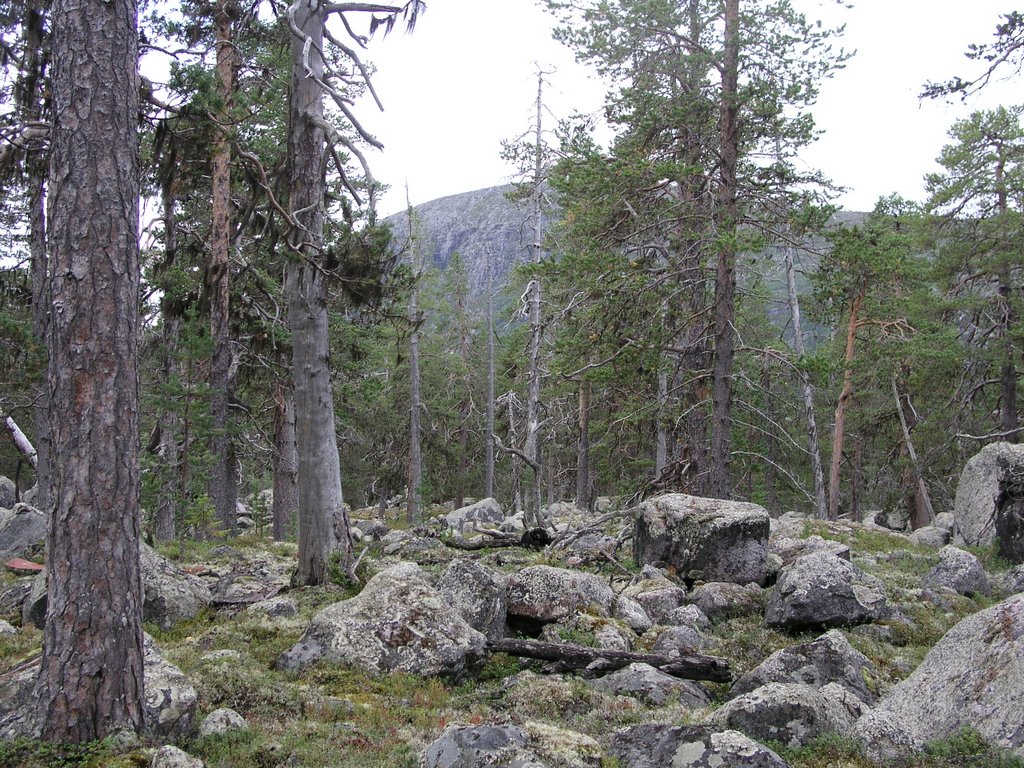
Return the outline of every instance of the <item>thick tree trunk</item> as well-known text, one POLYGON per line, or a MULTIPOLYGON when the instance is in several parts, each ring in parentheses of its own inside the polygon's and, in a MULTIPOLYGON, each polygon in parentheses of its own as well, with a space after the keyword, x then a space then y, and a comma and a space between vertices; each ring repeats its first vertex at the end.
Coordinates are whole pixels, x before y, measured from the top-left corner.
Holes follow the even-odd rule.
POLYGON ((299 561, 295 581, 306 586, 326 583, 330 554, 338 545, 346 571, 351 568, 352 556, 347 517, 344 509, 329 365, 329 343, 325 277, 320 265, 323 247, 325 180, 325 141, 322 94, 314 78, 307 75, 304 51, 309 50, 308 62, 318 80, 323 73, 323 61, 318 54, 323 42, 323 12, 319 0, 300 0, 292 7, 295 25, 303 37, 293 37, 289 145, 290 212, 298 225, 288 235, 292 252, 285 279, 293 352, 295 416, 299 479, 299 502, 298 529, 299 561), (335 515, 341 516, 344 535, 339 543, 335 534, 335 515))
POLYGON ((231 164, 231 141, 228 131, 233 103, 235 71, 235 54, 230 13, 230 0, 219 0, 213 14, 216 39, 218 92, 224 104, 217 117, 221 125, 214 143, 211 174, 212 198, 212 219, 209 262, 207 276, 210 305, 211 338, 213 345, 210 373, 211 401, 211 427, 210 450, 213 461, 209 483, 209 493, 217 518, 224 529, 233 534, 237 531, 237 462, 234 443, 230 435, 230 403, 235 387, 235 371, 230 335, 231 164))
MULTIPOLYGON (((815 516, 820 519, 826 519, 828 511, 822 463, 814 405, 814 394, 809 373, 801 369, 800 376, 808 439, 808 451, 811 461, 815 492, 815 516)), ((801 359, 805 353, 802 333, 801 318, 792 253, 791 249, 785 248, 785 255, 788 295, 794 334, 794 350, 801 359)))
POLYGON ((853 376, 852 365, 855 355, 856 334, 860 323, 859 314, 867 291, 867 282, 865 278, 851 301, 847 331, 844 361, 844 372, 843 385, 837 404, 833 434, 832 456, 830 469, 829 488, 828 519, 838 521, 839 513, 840 483, 840 471, 843 449, 846 416, 853 387, 853 376))
POLYGON ((720 172, 717 209, 718 232, 714 332, 715 345, 713 369, 710 493, 713 497, 727 499, 730 493, 729 467, 732 393, 732 373, 734 353, 734 327, 736 279, 735 271, 736 261, 735 235, 737 226, 738 114, 739 22, 739 0, 726 0, 720 122, 720 172))
POLYGON ((60 742, 90 742, 125 728, 137 732, 143 724, 143 664, 142 597, 139 557, 140 515, 138 400, 138 328, 140 269, 138 242, 138 99, 136 7, 132 0, 56 0, 53 7, 53 115, 50 192, 48 220, 53 300, 49 326, 52 456, 56 465, 52 477, 53 506, 47 535, 48 589, 42 660, 36 695, 46 710, 43 738, 60 742))
POLYGON ((275 541, 283 541, 292 531, 299 504, 298 461, 296 447, 294 405, 290 390, 280 384, 275 391, 274 446, 273 469, 272 534, 275 541))

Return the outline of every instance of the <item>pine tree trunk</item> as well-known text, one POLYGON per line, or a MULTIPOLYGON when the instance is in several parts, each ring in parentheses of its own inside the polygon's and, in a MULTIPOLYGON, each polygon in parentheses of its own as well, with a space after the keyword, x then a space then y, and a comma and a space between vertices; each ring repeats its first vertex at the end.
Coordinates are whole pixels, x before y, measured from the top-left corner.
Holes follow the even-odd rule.
POLYGON ((494 335, 494 317, 491 257, 488 253, 487 273, 487 363, 488 367, 487 382, 486 423, 485 490, 485 497, 493 499, 495 492, 494 484, 495 466, 495 443, 494 439, 495 429, 495 358, 494 335))
POLYGON ((293 6, 295 24, 302 37, 293 35, 289 146, 290 212, 300 226, 288 234, 292 253, 285 280, 293 353, 295 416, 299 479, 298 545, 299 560, 295 583, 314 586, 327 582, 330 553, 337 547, 341 550, 343 568, 350 569, 352 561, 347 515, 344 509, 329 363, 329 343, 325 277, 320 265, 323 248, 324 206, 326 178, 322 94, 314 78, 307 75, 303 53, 308 44, 310 67, 319 79, 323 71, 323 61, 318 54, 323 42, 323 10, 318 0, 301 0, 293 6), (334 515, 341 517, 342 541, 336 541, 334 515))
POLYGON ((418 289, 414 286, 410 297, 409 306, 410 337, 409 344, 410 392, 410 437, 407 496, 407 523, 412 526, 421 516, 422 463, 421 442, 421 403, 419 353, 419 326, 418 289))
MULTIPOLYGON (((161 466, 161 479, 155 514, 154 537, 159 541, 174 541, 176 534, 176 526, 180 502, 184 497, 185 489, 179 486, 180 474, 178 465, 181 460, 178 444, 179 416, 175 405, 163 406, 159 419, 160 431, 159 455, 161 466)), ((162 324, 162 364, 161 377, 163 386, 167 388, 177 377, 177 356, 180 333, 180 318, 175 311, 165 309, 162 324)))
POLYGON ((1004 265, 998 272, 999 285, 998 290, 1002 321, 1002 343, 1004 351, 1004 358, 1000 373, 1000 405, 999 409, 1000 429, 1004 435, 1003 440, 1012 443, 1018 443, 1020 426, 1017 405, 1017 385, 1016 344, 1013 338, 1014 312, 1013 288, 1009 265, 1004 265))
POLYGON ((908 484, 910 488, 908 510, 912 530, 929 525, 934 518, 934 513, 929 493, 911 436, 913 408, 904 409, 902 399, 897 387, 896 375, 892 374, 891 385, 901 429, 903 451, 910 461, 908 484), (908 419, 907 412, 912 415, 908 419))
POLYGON ((140 266, 138 244, 138 97, 136 7, 132 0, 56 0, 53 7, 53 115, 49 217, 52 305, 49 327, 53 503, 47 535, 48 599, 37 699, 46 710, 42 738, 60 743, 98 740, 121 729, 138 731, 143 725, 143 662, 142 595, 139 559, 140 515, 138 389, 138 351, 140 266))
MULTIPOLYGON (((162 323, 162 359, 160 381, 165 400, 159 416, 160 444, 158 451, 161 468, 161 479, 155 514, 154 536, 156 540, 165 542, 175 540, 179 506, 187 490, 179 485, 180 475, 179 463, 181 459, 178 446, 180 419, 176 403, 171 403, 171 389, 179 378, 178 361, 180 338, 181 318, 176 299, 166 288, 161 301, 162 323)), ((176 256, 176 249, 175 180, 172 173, 163 185, 162 198, 164 226, 164 269, 172 269, 176 256)))
POLYGON ((845 421, 853 386, 852 364, 855 356, 856 331, 859 326, 859 314, 867 291, 867 283, 865 279, 851 301, 844 359, 844 374, 843 385, 836 408, 829 485, 828 519, 835 520, 839 519, 840 475, 845 429, 845 421))
MULTIPOLYGON (((47 328, 51 302, 47 269, 44 178, 38 162, 32 165, 38 169, 38 177, 30 179, 29 208, 32 293, 32 324, 33 336, 42 349, 46 346, 47 328)), ((37 391, 33 411, 33 422, 35 430, 36 470, 37 489, 34 505, 45 513, 49 511, 51 501, 50 486, 51 478, 50 455, 49 390, 44 380, 37 391)))
POLYGON ((654 474, 656 478, 660 477, 665 469, 667 463, 668 447, 668 428, 667 424, 668 400, 668 372, 660 371, 658 377, 658 402, 659 406, 657 414, 656 447, 654 474))
POLYGON ((213 346, 210 375, 211 399, 211 427, 210 450, 213 461, 209 483, 210 496, 217 518, 224 529, 232 534, 237 533, 237 464, 234 443, 230 435, 230 402, 234 393, 235 379, 230 334, 231 164, 231 141, 227 132, 233 103, 235 61, 231 20, 228 8, 230 0, 219 0, 214 13, 216 39, 218 92, 223 104, 218 116, 221 126, 214 143, 211 174, 212 198, 212 219, 209 264, 207 274, 210 308, 211 339, 213 346))
POLYGON ((274 446, 273 470, 272 534, 275 541, 283 541, 291 531, 299 505, 298 464, 296 448, 294 406, 290 391, 284 385, 279 385, 275 391, 274 446))
MULTIPOLYGON (((828 512, 822 462, 815 415, 813 388, 808 371, 801 370, 800 375, 808 439, 808 451, 811 461, 815 492, 815 516, 820 519, 825 519, 828 512)), ((805 353, 802 333, 801 318, 792 253, 791 249, 785 248, 785 264, 787 279, 788 296, 793 327, 794 347, 798 357, 802 358, 805 353)))
POLYGON ((576 494, 575 505, 581 509, 589 509, 592 501, 590 492, 591 486, 589 429, 591 404, 591 383, 585 380, 579 383, 578 402, 578 420, 579 432, 577 448, 576 494))
POLYGON ((714 331, 715 347, 713 369, 712 402, 711 463, 710 493, 714 498, 727 499, 730 493, 729 469, 732 392, 732 373, 734 353, 734 327, 736 279, 735 271, 736 261, 735 235, 737 227, 737 200, 738 140, 739 0, 725 0, 724 55, 722 75, 720 130, 720 173, 717 206, 718 232, 714 331))
MULTIPOLYGON (((543 329, 541 323, 541 287, 538 276, 533 276, 528 290, 530 337, 528 357, 528 382, 526 428, 524 452, 532 462, 532 481, 526 509, 526 523, 532 527, 541 526, 541 480, 539 439, 540 427, 540 361, 543 329)), ((542 195, 542 97, 543 75, 538 73, 538 85, 536 107, 535 142, 535 156, 533 201, 534 236, 532 248, 534 264, 539 264, 542 259, 543 216, 542 195)))

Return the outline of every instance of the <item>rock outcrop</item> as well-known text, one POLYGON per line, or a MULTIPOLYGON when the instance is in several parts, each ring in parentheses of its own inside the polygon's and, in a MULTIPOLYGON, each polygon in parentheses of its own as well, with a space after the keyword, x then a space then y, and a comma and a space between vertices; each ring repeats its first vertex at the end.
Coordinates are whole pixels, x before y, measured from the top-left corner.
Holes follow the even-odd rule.
POLYGON ((771 592, 765 614, 765 623, 769 626, 789 631, 848 626, 867 623, 883 617, 888 611, 883 585, 879 580, 867 574, 849 562, 826 552, 819 552, 801 557, 783 571, 771 592))
POLYGON ((559 621, 579 611, 586 611, 602 616, 609 616, 614 602, 614 594, 606 582, 594 574, 542 565, 525 568, 508 577, 506 584, 507 613, 510 624, 514 624, 533 634, 539 632, 543 625, 559 621))
POLYGON ((1024 595, 1015 595, 992 607, 965 618, 951 629, 931 650, 910 676, 895 686, 891 692, 878 703, 877 711, 890 713, 905 728, 910 742, 922 742, 950 735, 966 726, 972 727, 988 741, 1024 756, 1024 719, 1021 715, 1021 694, 1024 686, 1024 595))
POLYGON ((1012 494, 1008 492, 1011 488, 1019 488, 1024 480, 1024 445, 1005 443, 994 443, 986 446, 967 462, 959 480, 954 503, 955 526, 953 543, 959 546, 987 546, 999 539, 1000 552, 1014 562, 1024 562, 1024 531, 1018 518, 1024 510, 1011 503, 1011 496, 1020 497, 1020 493, 1012 494))
POLYGON ((320 659, 360 667, 371 673, 398 671, 424 676, 438 676, 454 680, 460 679, 482 661, 487 638, 475 629, 427 582, 426 573, 413 563, 403 562, 379 573, 369 580, 359 596, 328 606, 315 616, 300 642, 279 657, 277 667, 290 671, 297 671, 320 659))
POLYGON ((734 730, 715 729, 707 726, 686 726, 662 724, 642 724, 618 731, 613 738, 610 753, 622 768, 736 768, 788 768, 788 764, 772 751, 734 730))
POLYGON ((41 554, 43 543, 45 539, 47 526, 46 516, 38 510, 26 504, 16 504, 11 511, 0 519, 0 560, 6 560, 10 558, 41 554))
POLYGON ((877 682, 880 676, 879 671, 869 659, 853 647, 841 631, 833 629, 812 641, 776 651, 754 668, 735 681, 729 692, 730 697, 746 694, 768 683, 798 683, 820 688, 830 683, 835 683, 845 688, 865 703, 872 704, 877 700, 877 682))
POLYGON ((695 497, 682 494, 665 494, 645 502, 638 507, 634 535, 634 557, 637 562, 671 567, 679 577, 688 581, 715 581, 745 584, 752 582, 763 584, 768 576, 768 541, 770 524, 767 510, 755 504, 695 497))

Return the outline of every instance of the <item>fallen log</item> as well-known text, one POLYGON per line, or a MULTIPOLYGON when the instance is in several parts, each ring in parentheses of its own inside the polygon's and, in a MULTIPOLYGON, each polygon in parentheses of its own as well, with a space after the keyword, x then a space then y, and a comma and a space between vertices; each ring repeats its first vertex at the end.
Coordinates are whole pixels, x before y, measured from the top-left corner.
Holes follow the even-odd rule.
POLYGON ((719 682, 732 682, 728 661, 719 657, 697 654, 670 656, 637 653, 520 639, 500 639, 487 642, 487 649, 492 652, 500 652, 515 656, 555 662, 565 669, 594 673, 611 671, 625 667, 633 663, 646 663, 669 675, 683 679, 719 682))

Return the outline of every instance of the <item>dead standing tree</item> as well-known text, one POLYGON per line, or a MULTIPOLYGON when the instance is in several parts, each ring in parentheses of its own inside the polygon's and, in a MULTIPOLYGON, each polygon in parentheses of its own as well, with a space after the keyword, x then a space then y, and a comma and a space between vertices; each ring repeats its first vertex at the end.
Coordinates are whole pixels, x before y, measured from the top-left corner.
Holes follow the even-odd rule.
POLYGON ((344 510, 329 361, 327 302, 328 257, 324 244, 328 164, 331 160, 350 201, 366 207, 369 224, 374 223, 375 183, 358 141, 381 150, 383 145, 366 131, 351 109, 353 91, 365 88, 377 99, 366 68, 355 49, 366 46, 368 38, 357 33, 352 26, 353 15, 370 14, 369 34, 382 27, 386 33, 402 18, 411 30, 425 6, 421 0, 411 0, 403 5, 349 2, 331 3, 320 0, 297 0, 288 10, 289 25, 293 35, 288 174, 289 184, 288 216, 290 257, 285 276, 293 350, 296 434, 299 480, 299 563, 295 581, 304 585, 321 584, 327 580, 329 555, 338 547, 344 568, 352 575, 353 563, 347 516, 344 510), (346 124, 344 131, 325 118, 324 97, 328 97, 346 124), (356 180, 339 154, 339 146, 358 162, 363 178, 356 180), (344 44, 327 23, 336 18, 353 46, 344 44), (341 516, 342 541, 336 541, 335 515, 341 516))

